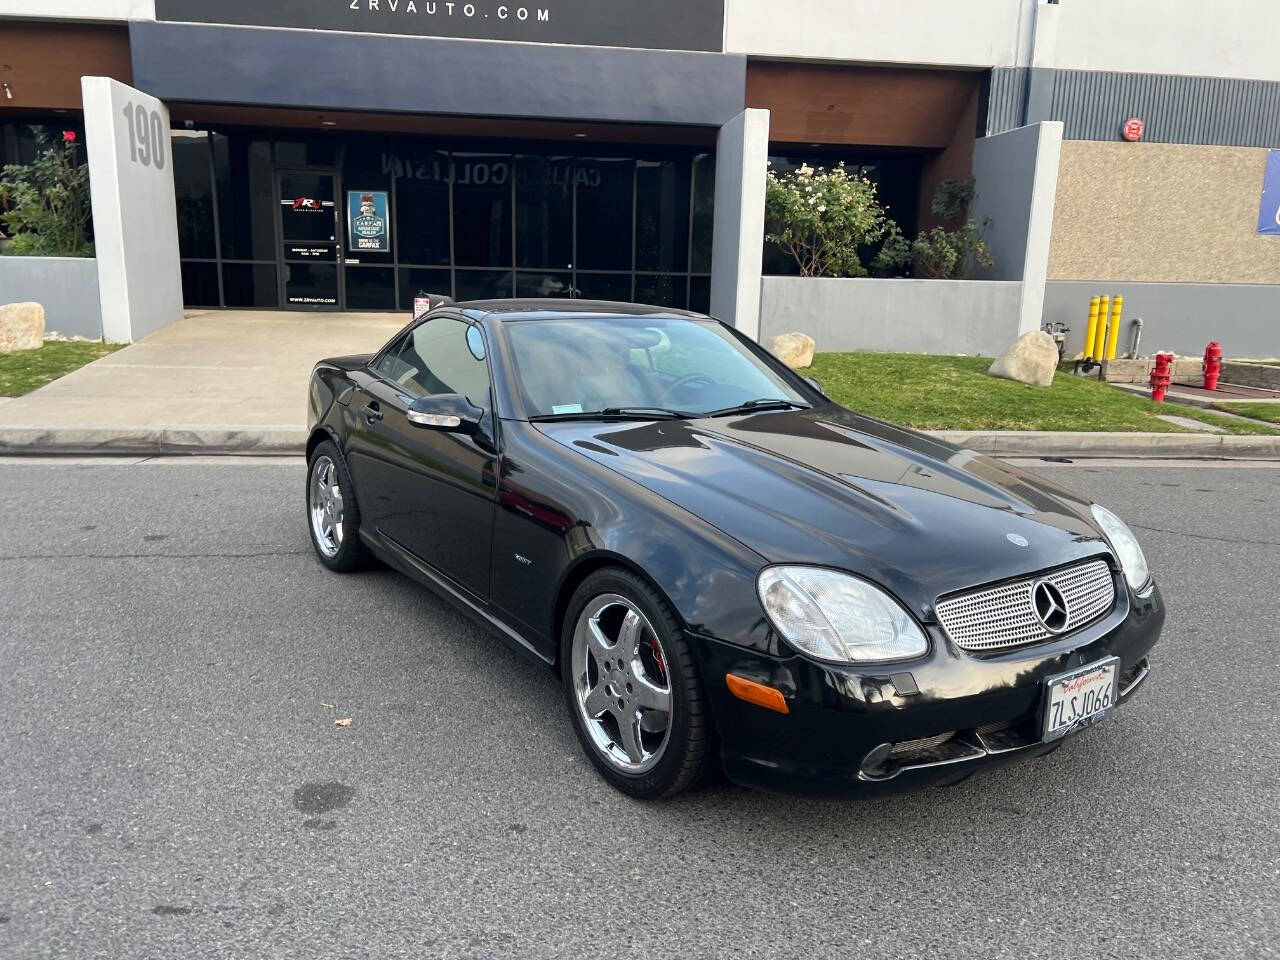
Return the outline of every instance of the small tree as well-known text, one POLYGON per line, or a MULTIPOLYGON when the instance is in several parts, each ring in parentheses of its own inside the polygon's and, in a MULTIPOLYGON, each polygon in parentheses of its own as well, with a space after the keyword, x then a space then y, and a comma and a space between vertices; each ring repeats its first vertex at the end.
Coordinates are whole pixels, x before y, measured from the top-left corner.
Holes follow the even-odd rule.
POLYGON ((942 181, 936 190, 931 206, 934 215, 948 221, 965 220, 963 224, 950 230, 938 225, 922 233, 913 241, 908 241, 893 223, 885 243, 873 266, 880 273, 896 273, 910 268, 915 277, 926 279, 965 279, 974 266, 991 267, 995 261, 983 238, 992 221, 985 217, 980 224, 967 217, 968 208, 975 195, 975 180, 971 177, 963 181, 942 181))
POLYGON ((858 249, 882 239, 891 224, 877 198, 875 185, 869 179, 850 174, 842 164, 831 170, 806 166, 780 176, 772 171, 768 173, 766 199, 766 240, 777 245, 795 260, 803 277, 861 277, 868 273, 860 260, 858 249))
POLYGON ((39 131, 36 140, 46 146, 28 165, 7 164, 0 173, 0 220, 12 237, 7 253, 16 254, 54 256, 93 256, 93 246, 88 234, 92 214, 87 165, 78 162, 75 131, 64 131, 60 144, 52 142, 47 133, 39 131))

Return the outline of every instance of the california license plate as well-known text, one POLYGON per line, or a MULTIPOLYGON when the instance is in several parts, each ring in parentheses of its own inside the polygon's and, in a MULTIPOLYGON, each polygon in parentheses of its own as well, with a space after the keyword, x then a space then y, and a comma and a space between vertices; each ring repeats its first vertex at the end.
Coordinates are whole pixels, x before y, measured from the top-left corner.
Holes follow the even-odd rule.
POLYGON ((1110 713, 1116 703, 1119 659, 1111 657, 1047 679, 1042 738, 1046 742, 1054 740, 1098 722, 1110 713))

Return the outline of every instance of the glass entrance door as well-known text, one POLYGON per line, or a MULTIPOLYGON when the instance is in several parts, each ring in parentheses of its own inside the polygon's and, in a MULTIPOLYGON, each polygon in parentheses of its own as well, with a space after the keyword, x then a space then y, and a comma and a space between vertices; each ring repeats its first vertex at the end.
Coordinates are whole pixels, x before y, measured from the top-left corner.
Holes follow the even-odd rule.
POLYGON ((333 172, 281 171, 276 174, 280 216, 280 268, 283 306, 293 309, 342 309, 340 267, 342 256, 339 211, 336 202, 337 191, 336 176, 333 172))

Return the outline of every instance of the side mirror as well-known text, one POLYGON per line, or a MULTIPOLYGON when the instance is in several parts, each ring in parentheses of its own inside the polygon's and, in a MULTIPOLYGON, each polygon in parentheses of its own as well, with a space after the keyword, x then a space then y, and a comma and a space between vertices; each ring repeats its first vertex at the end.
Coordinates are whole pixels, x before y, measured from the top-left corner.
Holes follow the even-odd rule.
POLYGON ((483 410, 470 402, 465 396, 458 394, 441 394, 420 397, 414 400, 408 409, 407 418, 410 423, 416 426, 452 432, 471 433, 478 427, 483 416, 483 410))
POLYGON ((813 377, 805 377, 804 379, 807 384, 816 390, 825 397, 826 395, 822 383, 817 379, 813 377))

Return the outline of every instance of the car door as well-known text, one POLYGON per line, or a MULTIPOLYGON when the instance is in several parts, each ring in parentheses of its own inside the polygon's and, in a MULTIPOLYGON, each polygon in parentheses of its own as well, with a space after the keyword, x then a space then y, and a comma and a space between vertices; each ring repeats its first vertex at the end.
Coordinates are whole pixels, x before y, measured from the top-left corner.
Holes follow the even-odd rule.
POLYGON ((348 459, 359 498, 363 522, 371 522, 376 530, 482 600, 489 598, 490 556, 496 494, 497 451, 490 376, 483 350, 475 351, 476 333, 467 338, 472 325, 456 316, 435 316, 414 327, 380 355, 362 378, 350 406, 355 427, 348 459), (460 393, 486 411, 480 428, 475 434, 452 432, 415 425, 407 420, 408 406, 421 395, 460 393))

